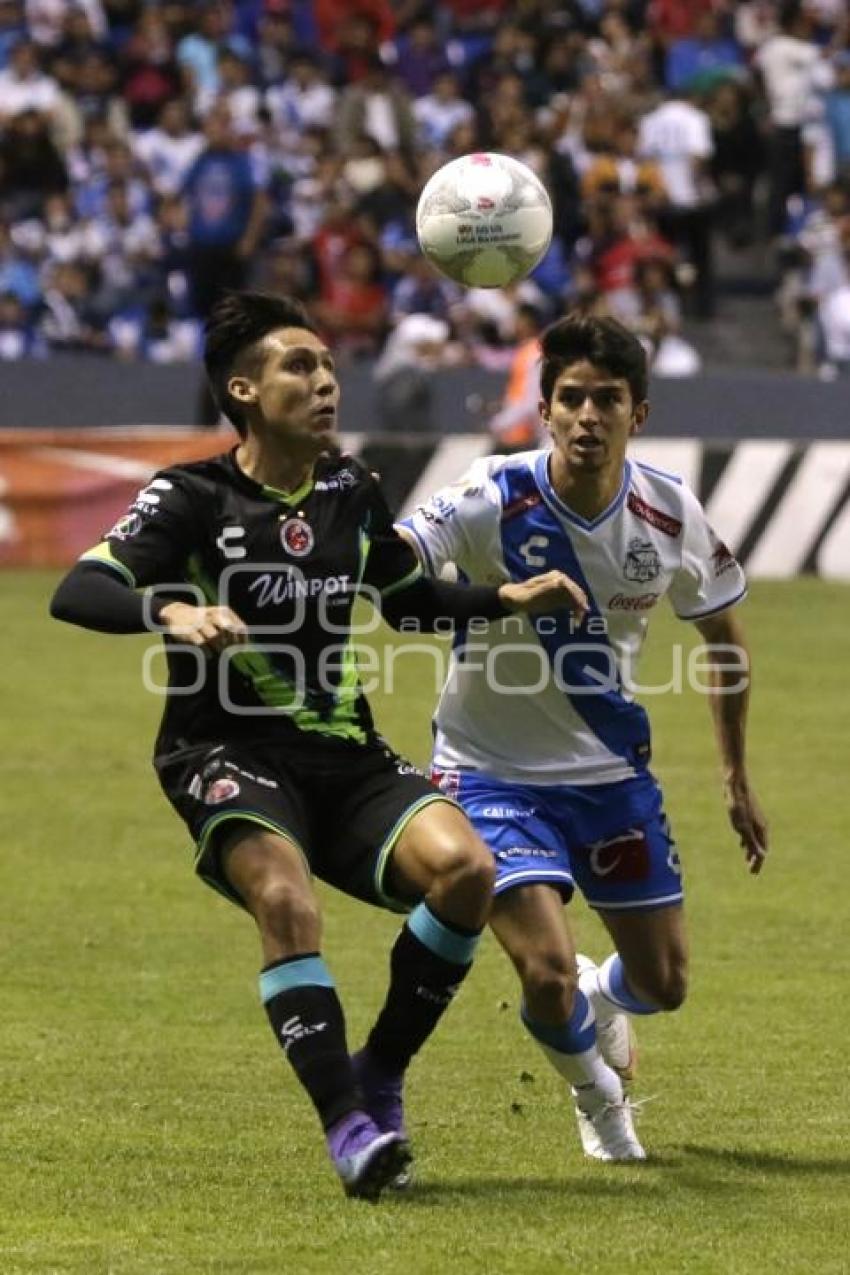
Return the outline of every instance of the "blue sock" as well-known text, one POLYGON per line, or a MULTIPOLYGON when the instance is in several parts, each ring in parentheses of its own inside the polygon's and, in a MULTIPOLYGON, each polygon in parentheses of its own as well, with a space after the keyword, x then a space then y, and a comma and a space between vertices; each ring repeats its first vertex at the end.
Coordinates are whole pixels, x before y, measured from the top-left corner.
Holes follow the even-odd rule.
POLYGON ((527 1007, 523 1001, 520 1012, 522 1021, 532 1036, 548 1048, 564 1054, 580 1054, 592 1048, 596 1041, 596 1031, 594 1015, 588 999, 581 991, 577 989, 571 1015, 564 1023, 558 1026, 547 1025, 536 1022, 529 1017, 527 1007))
POLYGON ((604 1061, 597 1047, 596 1028, 593 1008, 588 998, 581 990, 577 990, 572 1011, 569 1018, 559 1026, 554 1027, 531 1020, 524 1002, 521 1008, 521 1017, 524 1025, 541 1047, 551 1065, 572 1086, 577 1101, 584 1108, 597 1110, 603 1102, 618 1102, 623 1098, 620 1080, 604 1061))

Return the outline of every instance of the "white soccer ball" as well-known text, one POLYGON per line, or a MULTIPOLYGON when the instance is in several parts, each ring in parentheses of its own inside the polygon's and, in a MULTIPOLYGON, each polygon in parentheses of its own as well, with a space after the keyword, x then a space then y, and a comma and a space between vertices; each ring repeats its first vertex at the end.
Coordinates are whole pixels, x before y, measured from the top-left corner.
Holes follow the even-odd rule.
POLYGON ((547 191, 533 171, 512 157, 496 153, 473 153, 447 163, 434 173, 421 193, 416 210, 416 230, 421 249, 435 267, 450 278, 469 287, 501 288, 527 275, 543 257, 551 240, 553 221, 552 207, 547 191))

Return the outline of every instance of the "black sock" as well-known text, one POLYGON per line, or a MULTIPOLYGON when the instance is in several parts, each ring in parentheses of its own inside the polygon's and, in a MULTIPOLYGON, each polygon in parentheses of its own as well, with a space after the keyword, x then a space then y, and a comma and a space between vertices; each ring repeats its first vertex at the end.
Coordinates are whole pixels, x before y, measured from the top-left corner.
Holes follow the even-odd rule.
POLYGON ((325 1130, 351 1111, 361 1108, 362 1104, 348 1051, 343 1011, 331 978, 318 954, 303 954, 265 967, 260 976, 261 998, 276 1038, 314 1105, 325 1130))
POLYGON ((389 1071, 403 1071, 433 1031, 471 967, 472 957, 479 935, 447 924, 436 917, 426 904, 420 904, 411 915, 395 942, 390 959, 390 984, 385 1003, 368 1038, 367 1045, 371 1054, 389 1071))

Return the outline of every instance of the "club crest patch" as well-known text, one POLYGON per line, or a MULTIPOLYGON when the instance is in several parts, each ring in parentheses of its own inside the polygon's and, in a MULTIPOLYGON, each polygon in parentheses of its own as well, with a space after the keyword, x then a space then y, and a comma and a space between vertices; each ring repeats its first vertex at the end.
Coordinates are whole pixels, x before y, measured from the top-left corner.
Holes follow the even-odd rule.
POLYGON ((650 542, 636 537, 630 540, 624 564, 624 574, 626 579, 638 583, 646 583, 654 580, 659 576, 661 568, 658 552, 650 542))
POLYGON ((293 557, 305 557, 313 549, 315 542, 315 537, 311 527, 305 520, 299 517, 293 517, 288 519, 281 525, 280 532, 282 546, 293 557))
POLYGON ((210 805, 223 804, 238 795, 240 791, 240 786, 235 780, 228 778, 220 778, 213 781, 207 788, 203 798, 204 803, 210 805))

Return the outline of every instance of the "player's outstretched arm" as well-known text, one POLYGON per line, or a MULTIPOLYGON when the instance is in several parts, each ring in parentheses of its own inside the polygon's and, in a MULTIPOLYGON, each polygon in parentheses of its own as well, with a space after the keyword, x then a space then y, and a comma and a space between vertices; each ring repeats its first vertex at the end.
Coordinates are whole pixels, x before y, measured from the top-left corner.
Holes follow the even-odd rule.
POLYGON ((53 618, 101 632, 122 634, 141 633, 156 627, 175 639, 200 648, 212 651, 248 641, 247 630, 238 616, 227 607, 199 607, 168 599, 145 598, 111 570, 90 562, 78 562, 60 583, 50 604, 50 612, 53 618))
POLYGON ((500 598, 509 611, 530 614, 546 614, 556 610, 569 609, 580 622, 588 612, 588 601, 584 590, 566 574, 558 571, 550 571, 521 582, 510 582, 499 587, 500 598))
POLYGON ((496 620, 513 613, 541 614, 568 608, 581 619, 588 608, 583 590, 561 572, 550 572, 521 583, 510 583, 497 586, 455 584, 419 577, 408 586, 383 599, 381 606, 383 616, 393 628, 401 629, 413 620, 422 631, 439 631, 446 622, 461 625, 477 619, 496 620))
POLYGON ((740 840, 750 872, 757 875, 762 869, 768 849, 768 830, 766 821, 749 781, 746 758, 746 726, 751 680, 751 663, 742 624, 732 609, 694 621, 711 652, 711 691, 709 699, 722 766, 724 793, 729 819, 740 840))

